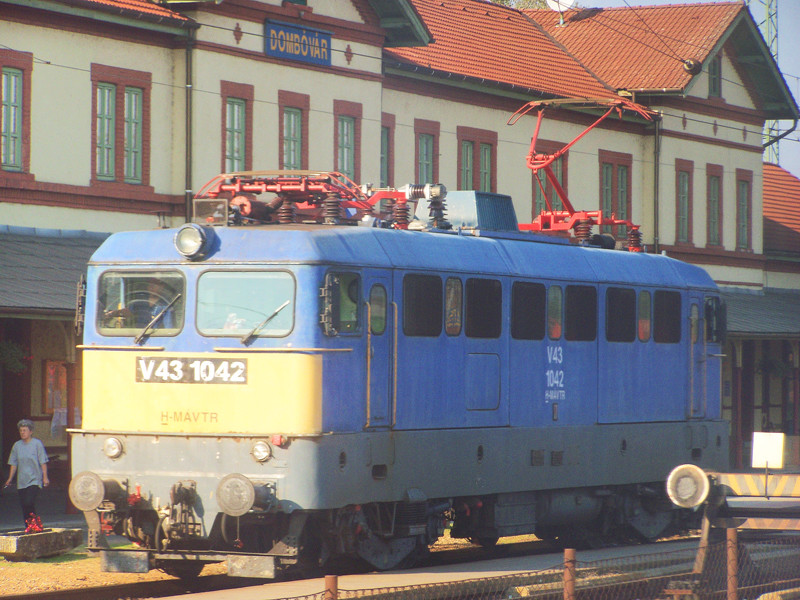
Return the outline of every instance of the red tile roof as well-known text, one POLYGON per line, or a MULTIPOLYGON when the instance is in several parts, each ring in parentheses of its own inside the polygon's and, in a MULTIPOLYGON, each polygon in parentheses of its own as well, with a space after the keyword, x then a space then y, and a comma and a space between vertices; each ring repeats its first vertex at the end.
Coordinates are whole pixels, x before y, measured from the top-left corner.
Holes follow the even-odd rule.
POLYGON ((615 94, 590 74, 572 57, 549 38, 539 26, 519 11, 481 0, 410 0, 434 37, 434 43, 424 47, 386 49, 386 56, 404 64, 465 77, 533 89, 553 96, 582 97, 609 97, 615 94))
POLYGON ((64 5, 82 6, 109 13, 128 15, 137 18, 143 17, 149 22, 172 22, 171 24, 179 26, 191 23, 191 19, 162 5, 146 0, 61 0, 64 5))
POLYGON ((703 62, 737 17, 747 10, 743 2, 724 2, 597 9, 577 9, 564 12, 564 26, 560 26, 558 12, 548 10, 526 10, 526 14, 542 25, 545 30, 598 77, 614 89, 684 89, 693 77, 683 67, 682 60, 693 59, 703 62))
POLYGON ((770 252, 800 254, 800 179, 779 166, 769 163, 765 163, 763 169, 763 207, 764 223, 763 227, 764 243, 764 252, 770 252))

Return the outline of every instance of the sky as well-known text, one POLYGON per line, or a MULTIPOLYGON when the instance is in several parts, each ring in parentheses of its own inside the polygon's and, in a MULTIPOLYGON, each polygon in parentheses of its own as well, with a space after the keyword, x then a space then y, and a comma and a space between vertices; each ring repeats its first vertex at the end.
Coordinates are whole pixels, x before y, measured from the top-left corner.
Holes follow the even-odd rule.
MULTIPOLYGON (((800 36, 797 31, 800 26, 800 0, 772 0, 777 3, 778 41, 778 66, 796 102, 800 105, 800 36)), ((800 122, 797 129, 779 142, 779 165, 800 178, 800 122)), ((664 4, 690 4, 693 0, 578 0, 579 5, 599 8, 627 6, 644 6, 664 4)), ((754 19, 759 26, 765 19, 765 6, 768 0, 749 0, 749 7, 754 19)), ((793 121, 780 121, 778 130, 782 132, 792 127, 793 121)), ((698 2, 707 2, 711 0, 694 0, 698 2)))

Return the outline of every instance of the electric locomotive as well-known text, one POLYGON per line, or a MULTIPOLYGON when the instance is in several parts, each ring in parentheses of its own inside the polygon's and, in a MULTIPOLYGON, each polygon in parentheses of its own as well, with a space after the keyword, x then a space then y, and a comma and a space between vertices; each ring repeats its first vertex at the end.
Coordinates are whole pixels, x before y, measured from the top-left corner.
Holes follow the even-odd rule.
POLYGON ((527 533, 574 542, 636 537, 650 539, 686 523, 687 512, 670 505, 662 482, 675 465, 689 462, 717 471, 727 466, 728 426, 720 417, 720 348, 725 316, 716 285, 702 269, 659 255, 610 249, 519 230, 510 197, 496 194, 446 191, 440 186, 409 186, 401 190, 361 190, 336 173, 258 172, 220 175, 195 200, 196 221, 178 229, 113 234, 89 262, 85 295, 83 422, 71 435, 73 470, 69 496, 89 523, 89 548, 101 550, 105 569, 123 572, 159 568, 178 576, 194 576, 209 562, 226 561, 229 575, 275 577, 283 571, 318 567, 336 556, 359 557, 380 570, 412 563, 452 524, 451 535, 492 546, 500 537, 527 533), (139 544, 137 550, 114 551, 103 536, 111 530, 139 544))

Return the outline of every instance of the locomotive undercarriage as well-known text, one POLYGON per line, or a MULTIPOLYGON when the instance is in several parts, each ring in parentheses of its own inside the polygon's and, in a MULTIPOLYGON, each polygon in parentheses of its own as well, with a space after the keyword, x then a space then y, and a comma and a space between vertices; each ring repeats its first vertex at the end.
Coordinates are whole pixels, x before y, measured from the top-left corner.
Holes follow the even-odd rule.
POLYGON ((98 509, 100 528, 108 532, 124 535, 149 552, 150 564, 182 578, 196 576, 207 562, 229 560, 229 574, 274 577, 283 572, 299 571, 310 575, 337 558, 357 558, 380 570, 410 566, 426 555, 430 546, 442 535, 449 520, 453 523, 449 537, 466 539, 486 547, 494 545, 501 537, 529 534, 565 545, 581 548, 655 539, 671 531, 684 530, 694 525, 687 511, 676 510, 657 486, 640 485, 611 488, 497 494, 432 501, 371 503, 332 510, 281 512, 251 512, 236 518, 219 512, 208 536, 204 536, 193 510, 191 489, 179 483, 168 507, 158 512, 140 500, 125 508, 106 503, 98 509))
MULTIPOLYGON (((443 533, 446 522, 443 512, 449 509, 449 503, 405 502, 375 503, 349 506, 334 510, 282 512, 251 512, 240 517, 218 514, 208 535, 203 537, 200 524, 188 503, 175 502, 158 512, 143 501, 127 507, 107 501, 97 511, 86 512, 87 522, 96 521, 96 527, 90 526, 90 549, 109 550, 102 533, 126 536, 148 554, 149 564, 179 577, 197 576, 204 564, 234 557, 234 573, 229 560, 229 574, 257 577, 275 577, 281 572, 297 571, 311 573, 335 558, 358 558, 375 568, 382 570, 411 565, 418 560, 443 533), (264 567, 258 557, 268 558, 268 567, 264 567)), ((124 565, 113 570, 126 570, 124 565)))
POLYGON ((655 484, 578 490, 508 493, 482 497, 459 498, 453 504, 453 523, 450 536, 454 538, 464 538, 485 547, 492 546, 502 537, 527 534, 534 534, 539 538, 578 548, 598 547, 610 544, 651 541, 672 531, 683 531, 697 525, 688 511, 675 511, 665 493, 655 484))

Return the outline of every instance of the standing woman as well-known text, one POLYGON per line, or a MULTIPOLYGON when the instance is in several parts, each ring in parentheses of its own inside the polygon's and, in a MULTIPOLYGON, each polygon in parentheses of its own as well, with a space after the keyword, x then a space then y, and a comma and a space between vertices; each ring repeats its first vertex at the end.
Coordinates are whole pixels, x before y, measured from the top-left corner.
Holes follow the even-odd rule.
POLYGON ((5 483, 5 487, 10 485, 16 473, 17 476, 17 487, 24 523, 32 515, 36 514, 35 503, 37 495, 41 488, 49 485, 47 470, 48 458, 43 443, 37 438, 33 437, 33 422, 28 419, 21 419, 17 425, 21 439, 14 443, 9 457, 10 473, 8 479, 5 483))

